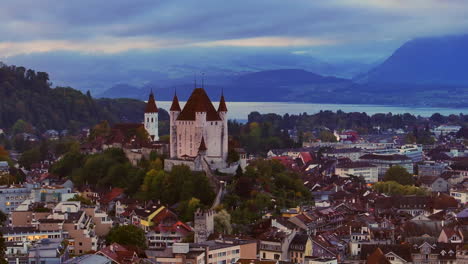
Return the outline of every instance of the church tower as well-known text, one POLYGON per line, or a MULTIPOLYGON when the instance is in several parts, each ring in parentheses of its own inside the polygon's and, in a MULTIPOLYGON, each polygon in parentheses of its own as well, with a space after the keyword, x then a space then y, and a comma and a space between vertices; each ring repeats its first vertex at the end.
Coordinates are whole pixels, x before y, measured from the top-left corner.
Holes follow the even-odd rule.
POLYGON ((224 96, 224 93, 222 92, 219 105, 218 107, 218 111, 217 111, 219 115, 222 120, 221 147, 221 151, 223 158, 223 160, 227 161, 228 151, 228 123, 227 112, 228 112, 224 96))
POLYGON ((177 141, 178 143, 177 136, 177 130, 176 121, 181 111, 181 110, 178 98, 176 93, 175 92, 173 99, 170 109, 170 157, 174 159, 177 155, 177 141))
POLYGON ((159 140, 158 129, 158 108, 157 108, 153 92, 151 91, 148 101, 145 108, 144 121, 144 126, 149 135, 151 139, 151 141, 157 141, 159 140))

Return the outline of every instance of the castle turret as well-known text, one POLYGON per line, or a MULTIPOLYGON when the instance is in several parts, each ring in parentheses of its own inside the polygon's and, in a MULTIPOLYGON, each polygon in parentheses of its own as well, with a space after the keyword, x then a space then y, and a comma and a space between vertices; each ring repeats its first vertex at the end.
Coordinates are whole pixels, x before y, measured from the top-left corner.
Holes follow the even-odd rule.
POLYGON ((158 129, 158 108, 157 108, 153 92, 151 91, 148 101, 145 108, 144 121, 144 126, 150 137, 152 141, 156 141, 159 140, 158 129))
POLYGON ((201 141, 199 148, 198 149, 198 154, 201 156, 205 156, 207 149, 203 135, 201 141))
POLYGON ((173 158, 177 157, 177 128, 176 121, 181 111, 181 110, 178 98, 176 93, 175 92, 174 96, 170 109, 170 157, 173 158))
POLYGON ((222 136, 221 143, 221 150, 222 156, 225 161, 227 160, 228 152, 228 123, 227 112, 228 112, 224 96, 224 93, 222 92, 219 105, 218 108, 218 113, 220 117, 222 120, 223 124, 221 138, 222 136))

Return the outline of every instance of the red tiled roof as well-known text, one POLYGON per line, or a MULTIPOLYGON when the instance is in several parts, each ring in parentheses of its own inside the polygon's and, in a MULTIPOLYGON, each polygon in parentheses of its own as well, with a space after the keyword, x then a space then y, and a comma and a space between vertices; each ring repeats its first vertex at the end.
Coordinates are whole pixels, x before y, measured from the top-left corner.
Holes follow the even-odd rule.
POLYGON ((100 250, 98 253, 99 254, 103 255, 113 260, 114 262, 119 263, 135 263, 138 259, 136 252, 134 251, 129 250, 125 247, 117 243, 116 243, 111 244, 111 245, 100 250))
POLYGON ((311 161, 312 161, 312 157, 310 153, 308 152, 300 152, 300 154, 302 158, 302 159, 305 164, 311 161))
POLYGON ((220 121, 221 119, 218 113, 215 109, 211 101, 203 88, 196 88, 192 93, 180 114, 177 120, 194 121, 196 116, 195 113, 198 112, 206 112, 206 121, 220 121))
POLYGON ((110 192, 106 193, 102 199, 101 198, 101 203, 105 204, 108 203, 119 196, 124 192, 124 189, 120 188, 113 188, 110 192))
POLYGON ((151 92, 149 96, 149 98, 145 108, 145 113, 153 113, 158 112, 158 107, 157 109, 156 103, 155 101, 153 92, 151 92))
POLYGON ((180 113, 181 109, 179 103, 179 101, 177 96, 175 93, 170 109, 170 111, 179 111, 180 113))
POLYGON ((220 104, 219 102, 218 112, 226 112, 228 111, 227 108, 225 101, 224 95, 221 95, 220 104))

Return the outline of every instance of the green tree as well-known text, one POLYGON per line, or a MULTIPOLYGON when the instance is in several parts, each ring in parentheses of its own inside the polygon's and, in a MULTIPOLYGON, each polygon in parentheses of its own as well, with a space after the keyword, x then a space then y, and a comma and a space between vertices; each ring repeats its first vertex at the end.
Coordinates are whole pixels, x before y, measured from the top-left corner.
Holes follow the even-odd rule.
POLYGON ((39 148, 37 147, 35 147, 33 148, 22 153, 22 154, 18 162, 20 165, 21 166, 29 170, 30 169, 32 164, 37 163, 39 163, 41 160, 41 153, 39 148))
POLYGON ((72 198, 68 199, 68 201, 78 201, 82 203, 80 204, 89 205, 93 205, 93 202, 91 200, 84 197, 80 195, 76 195, 72 198))
POLYGON ((322 130, 320 133, 319 138, 322 142, 337 142, 337 139, 334 134, 330 131, 326 130, 322 130))
POLYGON ((223 209, 217 213, 214 217, 215 232, 225 234, 230 234, 232 233, 231 216, 226 210, 223 209))
POLYGON ((20 119, 16 121, 12 127, 12 134, 15 135, 21 133, 33 133, 33 129, 32 125, 25 121, 21 119, 20 119))
POLYGON ((383 182, 379 182, 375 184, 374 184, 373 188, 378 192, 383 193, 390 195, 415 195, 424 196, 429 194, 429 193, 426 189, 418 187, 411 185, 402 185, 394 181, 385 181, 383 182))
POLYGON ((387 171, 384 176, 384 181, 394 181, 400 184, 405 185, 412 185, 414 184, 414 180, 412 175, 404 168, 400 166, 391 166, 387 171))
POLYGON ((240 157, 238 153, 235 149, 231 148, 228 151, 227 162, 230 163, 236 162, 239 161, 240 157))
POLYGON ((109 244, 114 243, 118 243, 122 245, 128 245, 135 246, 141 249, 146 249, 146 239, 145 234, 143 230, 133 225, 125 225, 121 226, 113 227, 110 231, 106 238, 106 243, 109 244))

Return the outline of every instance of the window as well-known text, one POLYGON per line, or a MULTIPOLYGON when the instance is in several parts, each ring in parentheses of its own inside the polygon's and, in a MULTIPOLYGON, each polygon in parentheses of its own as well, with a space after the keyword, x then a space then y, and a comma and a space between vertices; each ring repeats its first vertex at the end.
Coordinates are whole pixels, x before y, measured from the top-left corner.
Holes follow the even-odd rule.
POLYGON ((82 242, 79 242, 79 246, 82 246, 82 242))
POLYGON ((264 251, 263 255, 263 259, 266 259, 266 253, 264 251))
POLYGON ((274 258, 275 260, 279 260, 280 259, 280 255, 278 254, 274 254, 274 258))

